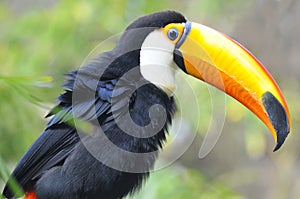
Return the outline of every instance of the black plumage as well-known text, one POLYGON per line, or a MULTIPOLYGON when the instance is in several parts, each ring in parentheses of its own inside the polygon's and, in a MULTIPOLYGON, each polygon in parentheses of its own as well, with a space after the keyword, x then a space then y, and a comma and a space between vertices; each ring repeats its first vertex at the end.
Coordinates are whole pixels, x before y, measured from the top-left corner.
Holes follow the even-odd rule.
MULTIPOLYGON (((159 150, 166 137, 167 128, 176 109, 174 99, 153 84, 143 78, 139 70, 139 55, 142 43, 146 36, 155 29, 163 27, 170 23, 180 23, 185 22, 185 18, 179 13, 172 11, 164 11, 140 18, 128 26, 115 48, 111 51, 102 54, 84 66, 66 75, 67 80, 64 86, 65 92, 58 97, 59 104, 47 115, 52 117, 45 130, 26 153, 13 171, 12 175, 26 192, 32 191, 36 193, 37 198, 47 199, 54 198, 103 198, 110 199, 123 197, 139 188, 153 166, 159 150), (108 140, 124 151, 135 153, 152 153, 144 158, 136 158, 122 155, 117 151, 112 150, 108 145, 108 140), (93 132, 82 132, 75 128, 76 122, 74 118, 89 122, 94 128, 93 132), (134 131, 138 130, 139 137, 127 134, 123 128, 134 131), (158 133, 148 138, 148 127, 158 133), (123 171, 107 166, 114 163, 124 169, 123 171), (130 170, 136 170, 141 172, 134 173, 130 170), (130 76, 123 76, 129 72, 130 76)), ((14 194, 7 185, 2 193, 8 198, 13 198, 14 194)))

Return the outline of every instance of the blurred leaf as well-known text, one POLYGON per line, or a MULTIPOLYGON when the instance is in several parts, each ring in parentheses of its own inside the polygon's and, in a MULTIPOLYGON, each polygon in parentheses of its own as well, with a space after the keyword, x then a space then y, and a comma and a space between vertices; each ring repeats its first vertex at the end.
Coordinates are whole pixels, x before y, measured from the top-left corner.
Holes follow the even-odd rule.
POLYGON ((6 166, 1 157, 0 158, 0 179, 4 181, 5 182, 8 180, 9 176, 9 172, 6 167, 6 166))
MULTIPOLYGON (((8 184, 11 189, 16 195, 17 196, 23 196, 24 194, 22 190, 19 186, 17 182, 13 179, 12 178, 8 181, 9 177, 9 172, 4 163, 1 157, 0 158, 0 180, 1 178, 4 182, 8 182, 9 183, 8 184)), ((0 193, 0 197, 4 198, 0 193)))
POLYGON ((243 198, 232 191, 228 188, 218 183, 211 181, 195 170, 190 169, 178 168, 173 166, 151 173, 149 180, 138 194, 127 198, 138 199, 163 199, 167 198, 178 199, 186 198, 191 199, 204 199, 208 198, 212 199, 216 199, 220 198, 225 199, 238 199, 243 198))
POLYGON ((38 96, 38 95, 39 94, 32 91, 36 88, 33 87, 42 88, 47 87, 51 87, 52 77, 46 76, 48 77, 40 77, 36 78, 32 77, 1 77, 0 75, 0 83, 2 82, 1 81, 5 83, 16 92, 21 96, 23 97, 32 103, 37 105, 45 101, 38 96))

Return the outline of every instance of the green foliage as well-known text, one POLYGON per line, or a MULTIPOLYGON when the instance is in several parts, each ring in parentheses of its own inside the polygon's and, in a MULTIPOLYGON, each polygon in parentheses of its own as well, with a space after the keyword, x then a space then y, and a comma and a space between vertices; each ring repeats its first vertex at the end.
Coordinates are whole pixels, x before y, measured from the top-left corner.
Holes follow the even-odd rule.
POLYGON ((242 197, 238 195, 219 183, 210 180, 206 178, 197 171, 196 170, 180 168, 176 167, 170 167, 165 169, 153 172, 150 176, 149 181, 145 183, 145 185, 141 191, 131 199, 163 199, 167 198, 178 199, 186 198, 191 199, 209 199, 213 198, 232 199, 241 199, 242 197))

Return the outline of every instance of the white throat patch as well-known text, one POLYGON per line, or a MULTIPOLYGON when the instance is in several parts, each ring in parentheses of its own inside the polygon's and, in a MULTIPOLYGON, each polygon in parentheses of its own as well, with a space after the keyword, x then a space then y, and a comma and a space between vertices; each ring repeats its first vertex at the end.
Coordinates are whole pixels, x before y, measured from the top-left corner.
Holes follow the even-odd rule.
POLYGON ((168 94, 168 96, 173 96, 174 93, 177 87, 175 79, 175 73, 178 68, 175 64, 173 60, 173 52, 176 46, 172 42, 168 41, 167 37, 163 33, 163 32, 159 30, 155 30, 147 36, 145 40, 142 45, 140 53, 140 67, 141 73, 145 79, 156 85, 168 94))

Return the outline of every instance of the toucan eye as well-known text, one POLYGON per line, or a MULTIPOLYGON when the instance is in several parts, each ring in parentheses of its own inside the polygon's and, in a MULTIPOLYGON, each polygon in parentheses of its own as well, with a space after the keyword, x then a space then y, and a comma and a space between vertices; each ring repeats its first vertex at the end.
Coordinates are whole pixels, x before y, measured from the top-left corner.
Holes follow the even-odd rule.
POLYGON ((173 28, 169 30, 168 33, 168 38, 173 41, 176 40, 179 34, 177 29, 175 28, 173 28))

